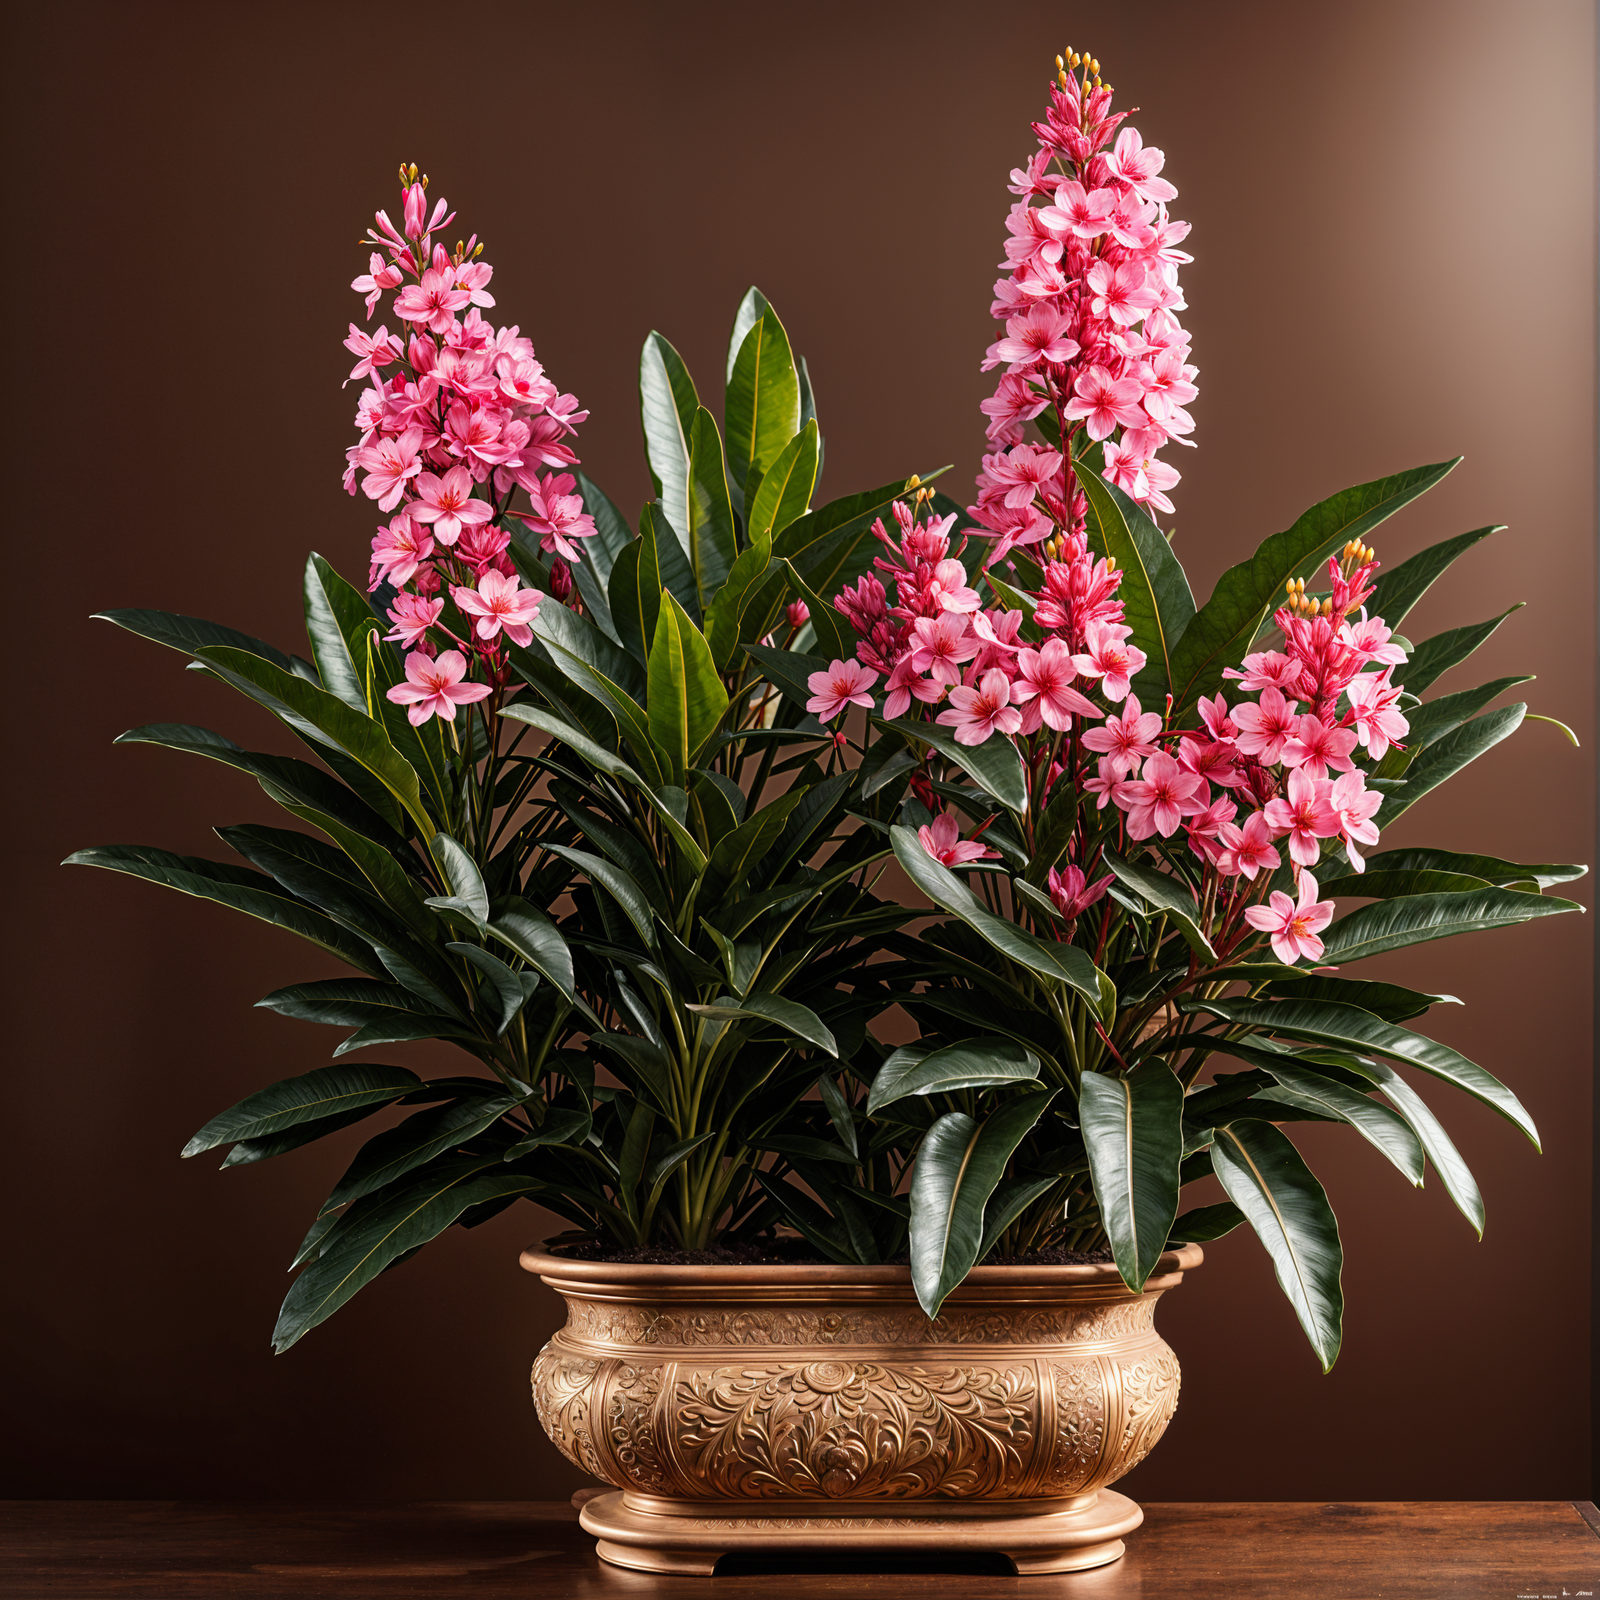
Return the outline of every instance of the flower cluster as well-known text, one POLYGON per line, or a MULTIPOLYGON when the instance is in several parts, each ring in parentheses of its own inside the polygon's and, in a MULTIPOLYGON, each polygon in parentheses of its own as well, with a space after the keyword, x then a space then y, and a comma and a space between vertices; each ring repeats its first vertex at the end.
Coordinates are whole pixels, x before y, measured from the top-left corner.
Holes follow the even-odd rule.
POLYGON ((1013 546, 1038 544, 1061 531, 1082 532, 1088 507, 1071 465, 1087 440, 1102 442, 1105 476, 1140 503, 1168 513, 1179 472, 1155 457, 1168 440, 1186 444, 1194 423, 1184 407, 1197 396, 1188 338, 1174 314, 1186 306, 1178 286, 1178 264, 1193 259, 1178 248, 1189 225, 1169 219, 1166 206, 1177 190, 1160 175, 1165 158, 1110 108, 1113 90, 1099 82, 1098 63, 1069 52, 1059 63, 1045 122, 1033 124, 1040 145, 1025 167, 1012 172, 1011 191, 1019 197, 1009 214, 1004 278, 998 282, 991 314, 1005 323, 1005 336, 990 346, 982 367, 1003 369, 995 395, 982 403, 992 454, 985 455, 972 515, 997 537, 987 559, 1001 561, 1013 546), (1024 424, 1049 412, 1053 447, 1025 443, 1024 424))
POLYGON ((566 563, 582 559, 578 541, 595 533, 569 469, 578 460, 567 440, 587 416, 572 395, 559 393, 516 326, 497 328, 480 315, 496 303, 488 291, 493 272, 475 236, 450 251, 432 237, 454 219, 443 200, 427 210, 427 177, 403 166, 401 227, 380 210, 367 240, 379 247, 351 288, 364 295, 368 324, 383 296, 392 290, 396 333, 382 323, 374 334, 351 322, 346 347, 358 358, 346 381, 367 380, 355 416, 361 439, 348 450, 344 484, 351 495, 359 489, 390 517, 373 538, 368 588, 391 587, 388 639, 407 649, 406 681, 389 692, 417 724, 436 714, 453 721, 456 705, 479 700, 510 680, 503 640, 527 646, 543 592, 523 585, 510 551, 514 520, 553 558, 551 589, 564 602, 572 590, 566 563), (453 632, 446 614, 446 594, 462 621, 462 633, 453 632), (484 681, 464 682, 474 660, 484 681))

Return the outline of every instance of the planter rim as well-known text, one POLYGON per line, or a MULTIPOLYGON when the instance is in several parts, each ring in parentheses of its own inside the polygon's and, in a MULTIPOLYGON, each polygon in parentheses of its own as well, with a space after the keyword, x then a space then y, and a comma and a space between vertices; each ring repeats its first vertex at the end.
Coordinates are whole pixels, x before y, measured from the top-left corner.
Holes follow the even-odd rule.
MULTIPOLYGON (((531 1247, 520 1253, 521 1268, 550 1282, 556 1280, 581 1292, 584 1288, 703 1290, 709 1299, 722 1290, 748 1286, 767 1289, 911 1287, 909 1265, 864 1265, 833 1263, 712 1264, 705 1265, 613 1262, 567 1258, 531 1247)), ((1112 1287, 1128 1292, 1114 1263, 1071 1265, 977 1266, 951 1295, 959 1299, 964 1289, 1112 1287)), ((1162 1253, 1148 1281, 1147 1289, 1172 1287, 1167 1279, 1202 1265, 1203 1252, 1199 1244, 1187 1243, 1162 1253)))

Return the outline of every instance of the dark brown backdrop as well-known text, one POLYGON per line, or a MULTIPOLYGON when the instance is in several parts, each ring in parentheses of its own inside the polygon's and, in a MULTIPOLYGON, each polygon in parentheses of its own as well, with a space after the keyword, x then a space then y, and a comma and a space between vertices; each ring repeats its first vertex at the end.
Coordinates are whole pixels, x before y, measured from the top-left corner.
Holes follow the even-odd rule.
MULTIPOLYGON (((580 440, 587 469, 630 509, 646 496, 632 384, 642 337, 663 328, 711 388, 735 300, 753 280, 773 298, 816 377, 831 494, 953 460, 958 494, 977 464, 988 304, 1012 165, 1025 156, 1061 28, 1095 50, 1179 187, 1198 260, 1184 274, 1202 386, 1197 451, 1179 453, 1178 542, 1199 583, 1340 486, 1464 451, 1461 469, 1381 534, 1386 559, 1488 520, 1512 525, 1439 585, 1406 631, 1416 637, 1528 600, 1468 672, 1536 671, 1535 710, 1594 726, 1592 14, 1581 0, 1406 0, 1335 7, 1144 3, 1085 27, 1060 8, 1019 0, 1001 12, 969 5, 301 7, 53 6, 12 39, 7 173, 12 183, 9 541, 18 559, 9 658, 14 868, 26 886, 9 919, 7 1489, 38 1496, 559 1496, 579 1482, 538 1433, 524 1382, 557 1308, 514 1262, 544 1220, 525 1207, 426 1251, 280 1360, 267 1351, 287 1257, 339 1166, 324 1150, 237 1172, 175 1158, 189 1132, 244 1091, 323 1062, 333 1036, 249 1007, 263 992, 319 970, 289 939, 144 884, 54 865, 74 846, 124 840, 221 855, 209 825, 274 816, 254 787, 217 767, 110 739, 141 721, 197 721, 259 742, 261 718, 160 650, 83 619, 97 607, 140 604, 196 612, 293 645, 299 569, 309 546, 358 573, 375 517, 337 486, 355 390, 341 391, 357 237, 403 159, 419 161, 490 246, 500 316, 529 332, 553 375, 594 410, 580 440)), ((1361 1141, 1310 1132, 1304 1144, 1336 1200, 1349 1253, 1347 1352, 1322 1378, 1254 1243, 1229 1238, 1161 1313, 1185 1366, 1184 1404, 1166 1441, 1130 1483, 1145 1498, 1559 1497, 1586 1492, 1590 1045, 1588 925, 1572 917, 1391 959, 1395 976, 1469 1000, 1436 1030, 1512 1081, 1547 1135, 1542 1159, 1503 1121, 1455 1096, 1445 1115, 1488 1195, 1488 1239, 1479 1245, 1434 1182, 1416 1195, 1361 1141)), ((1532 723, 1394 833, 1538 860, 1587 859, 1592 832, 1591 757, 1532 723)))

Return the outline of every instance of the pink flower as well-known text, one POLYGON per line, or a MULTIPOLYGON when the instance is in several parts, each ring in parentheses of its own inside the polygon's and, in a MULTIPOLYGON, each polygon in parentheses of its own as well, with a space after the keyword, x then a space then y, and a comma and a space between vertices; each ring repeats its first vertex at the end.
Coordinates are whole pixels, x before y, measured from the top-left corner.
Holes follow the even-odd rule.
POLYGON ((1290 858, 1302 867, 1313 867, 1320 858, 1320 840, 1336 836, 1341 830, 1340 818, 1328 801, 1329 782, 1313 778, 1301 768, 1289 773, 1285 796, 1271 799, 1264 809, 1265 818, 1276 839, 1288 835, 1290 858))
POLYGON ((493 639, 502 629, 515 644, 525 647, 533 641, 530 623, 536 615, 544 596, 542 591, 520 588, 518 579, 491 569, 480 574, 476 591, 462 587, 453 587, 451 593, 459 609, 465 614, 477 618, 476 633, 483 640, 493 639))
POLYGON ((1402 691, 1389 683, 1388 671, 1382 674, 1360 674, 1351 681, 1346 690, 1359 739, 1374 760, 1380 759, 1410 731, 1409 721, 1394 707, 1402 691))
POLYGON ((1265 869, 1276 870, 1280 864, 1279 853, 1272 847, 1272 832, 1262 812, 1256 811, 1248 817, 1241 828, 1225 821, 1219 828, 1218 836, 1224 848, 1218 865, 1224 876, 1243 876, 1253 881, 1258 871, 1265 869))
POLYGON ((1264 689, 1293 690, 1298 683, 1300 675, 1300 664, 1281 652, 1269 651, 1246 655, 1243 662, 1243 671, 1230 668, 1224 669, 1223 677, 1239 680, 1241 688, 1247 692, 1256 692, 1264 689))
POLYGON ((1006 337, 991 345, 984 366, 984 370, 1009 362, 1008 373, 1017 373, 1029 370, 1043 363, 1058 364, 1068 361, 1079 352, 1079 345, 1069 334, 1073 319, 1042 303, 1032 307, 1022 315, 1008 320, 1006 337))
MULTIPOLYGON (((1070 651, 1063 641, 1052 637, 1039 650, 1024 647, 1017 655, 1017 679, 1012 692, 1017 703, 1032 703, 1029 709, 1050 728, 1060 731, 1070 727, 1070 716, 1098 717, 1097 707, 1071 686, 1077 674, 1070 651)), ((1025 714, 1023 732, 1031 731, 1025 714)))
MULTIPOLYGON (((1097 810, 1104 810, 1113 798, 1115 790, 1121 781, 1121 777, 1111 757, 1101 757, 1097 764, 1096 776, 1080 780, 1080 785, 1083 791, 1097 796, 1097 810)), ((1138 757, 1132 765, 1137 766, 1138 757)))
POLYGON ((401 347, 392 341, 385 326, 380 326, 376 333, 369 336, 355 324, 351 322, 349 337, 344 341, 346 347, 359 358, 344 383, 377 374, 380 368, 399 359, 403 353, 401 347))
POLYGON ((1072 920, 1102 898, 1112 880, 1112 875, 1108 874, 1091 884, 1087 883, 1083 872, 1075 865, 1069 864, 1063 874, 1052 868, 1048 875, 1048 890, 1053 903, 1064 920, 1072 920))
POLYGON ((785 617, 789 628, 793 631, 797 631, 809 621, 810 615, 809 608, 805 600, 796 600, 788 603, 785 609, 785 617))
POLYGON ((1120 442, 1105 441, 1102 446, 1104 465, 1102 475, 1137 502, 1149 500, 1152 491, 1148 470, 1148 453, 1137 430, 1126 430, 1120 442))
POLYGON ((1074 398, 1067 403, 1064 414, 1069 418, 1085 418, 1088 434, 1094 440, 1104 440, 1118 425, 1136 428, 1147 420, 1142 405, 1144 389, 1136 379, 1128 377, 1114 379, 1104 366, 1091 366, 1077 378, 1074 387, 1074 398))
POLYGON ((1355 623, 1347 622, 1341 630, 1341 640, 1361 656, 1364 664, 1374 662, 1387 665, 1398 665, 1406 660, 1406 652, 1402 646, 1392 641, 1391 631, 1381 618, 1363 618, 1355 623))
POLYGON ((403 281, 403 273, 398 265, 384 263, 382 256, 375 252, 370 255, 369 272, 352 280, 351 289, 366 294, 365 309, 369 321, 376 304, 386 290, 396 287, 403 281))
POLYGON ((1158 832, 1168 838, 1176 829, 1184 816, 1192 816, 1206 810, 1206 783, 1163 752, 1158 752, 1145 762, 1140 780, 1126 781, 1115 787, 1114 799, 1128 814, 1128 834, 1135 839, 1145 839, 1158 832))
POLYGON ((596 529, 593 517, 585 511, 581 496, 572 492, 576 486, 576 479, 571 474, 559 474, 532 481, 524 480, 533 509, 532 514, 519 518, 533 531, 540 535, 541 549, 548 553, 557 553, 567 560, 575 562, 582 560, 582 550, 572 541, 594 536, 596 529))
POLYGON ((964 745, 977 745, 986 741, 993 733, 1011 734, 1020 730, 1022 715, 1011 704, 1011 686, 1004 671, 994 668, 982 674, 977 687, 955 687, 950 690, 950 708, 937 715, 938 724, 954 727, 957 742, 964 745))
POLYGON ((974 860, 998 858, 999 852, 972 840, 962 840, 959 835, 959 825, 954 815, 945 810, 931 824, 918 828, 918 837, 926 851, 936 860, 947 867, 954 867, 974 860))
POLYGON ((933 618, 919 617, 912 624, 911 634, 912 652, 910 658, 911 667, 917 674, 930 674, 935 682, 946 686, 961 683, 961 664, 972 659, 979 653, 980 641, 968 632, 965 616, 960 612, 946 611, 933 618))
POLYGON ((453 466, 442 478, 428 472, 421 473, 414 486, 420 502, 412 507, 411 514, 417 521, 432 525, 438 541, 445 546, 454 545, 464 527, 488 522, 494 516, 494 508, 488 501, 473 498, 473 479, 465 466, 453 466))
POLYGON ((1141 135, 1129 126, 1119 134, 1113 153, 1106 160, 1106 164, 1113 178, 1129 185, 1142 199, 1165 202, 1176 198, 1177 191, 1171 183, 1157 176, 1164 166, 1164 153, 1155 147, 1143 148, 1141 135))
POLYGON ((380 439, 376 443, 357 448, 354 463, 369 473, 362 483, 362 490, 386 512, 393 510, 405 491, 407 482, 423 470, 416 454, 423 440, 423 429, 414 426, 395 439, 380 439))
POLYGON ((1104 260, 1097 260, 1089 268, 1086 281, 1093 294, 1091 310, 1095 317, 1106 317, 1122 327, 1130 326, 1162 301, 1159 273, 1149 275, 1142 264, 1133 259, 1114 265, 1104 260))
POLYGON ((1358 873, 1365 871, 1365 860, 1355 847, 1356 841, 1370 846, 1378 842, 1380 832, 1371 819, 1382 804, 1382 794, 1366 790, 1364 775, 1357 771, 1351 771, 1334 780, 1328 793, 1328 802, 1335 815, 1345 842, 1347 858, 1358 873))
POLYGON ((387 613, 394 626, 385 637, 401 644, 408 649, 416 649, 424 640, 428 631, 437 621, 443 606, 443 599, 428 600, 409 593, 400 593, 387 613))
POLYGON ((1099 187, 1087 193, 1083 184, 1075 180, 1069 180, 1057 187, 1054 205, 1041 209, 1040 223, 1056 233, 1070 233, 1081 239, 1090 239, 1104 232, 1115 203, 1115 194, 1109 189, 1099 187))
POLYGON ((423 324, 436 335, 443 335, 454 322, 454 312, 467 306, 471 299, 470 292, 455 288, 451 272, 430 268, 422 274, 419 284, 406 286, 397 297, 394 308, 397 315, 407 320, 423 324))
POLYGON ((1050 402, 1030 386, 1025 376, 1007 373, 1002 378, 994 396, 980 403, 980 410, 991 418, 986 434, 990 440, 1011 443, 1021 442, 1021 424, 1037 416, 1050 402))
POLYGON ((455 555, 479 572, 491 566, 505 571, 506 563, 500 559, 510 544, 510 534, 505 528, 483 523, 465 528, 455 548, 455 555))
POLYGON ((1029 505, 1042 487, 1050 485, 1062 467, 1063 457, 1058 451, 1021 444, 1004 454, 995 454, 985 458, 984 465, 991 482, 1006 489, 1002 502, 1012 510, 1029 505))
POLYGON ((380 528, 373 541, 372 560, 378 576, 396 586, 408 583, 416 573, 418 566, 432 554, 434 546, 432 537, 425 528, 417 526, 406 512, 401 512, 394 516, 386 527, 380 528))
POLYGON ((886 682, 886 697, 883 714, 890 721, 905 715, 913 697, 924 703, 937 701, 943 697, 944 684, 926 679, 919 674, 913 663, 913 657, 909 652, 897 662, 886 682))
POLYGON ((853 703, 871 710, 873 702, 869 691, 880 674, 865 669, 855 660, 846 661, 834 659, 826 671, 809 674, 807 683, 812 695, 806 704, 807 711, 817 714, 823 721, 831 720, 853 703))
MULTIPOLYGON (((1084 747, 1104 754, 1101 764, 1102 773, 1121 778, 1130 775, 1145 758, 1158 753, 1154 741, 1161 731, 1162 717, 1154 712, 1142 713, 1138 697, 1130 694, 1120 717, 1114 713, 1107 717, 1103 727, 1089 730, 1081 737, 1084 747)), ((1106 803, 1102 795, 1101 808, 1106 803)))
POLYGON ((976 591, 967 586, 966 572, 961 563, 953 559, 944 559, 936 562, 932 579, 927 586, 927 596, 941 610, 962 613, 977 612, 981 603, 981 598, 976 591))
POLYGON ((1198 699, 1197 708, 1202 721, 1213 740, 1220 742, 1233 740, 1239 730, 1228 714, 1227 704, 1220 692, 1211 701, 1202 696, 1198 699))
POLYGON ((419 650, 408 655, 405 664, 407 681, 389 688, 386 696, 391 702, 408 705, 408 720, 416 727, 435 715, 454 722, 456 705, 473 703, 492 693, 489 684, 462 682, 466 672, 466 661, 458 650, 447 650, 434 659, 419 650))
POLYGON ((1273 952, 1282 963, 1290 966, 1303 956, 1315 961, 1323 956, 1324 946, 1318 934, 1333 919, 1334 901, 1317 902, 1318 884, 1311 871, 1301 871, 1298 902, 1291 901, 1288 895, 1280 891, 1271 893, 1268 907, 1250 906, 1244 911, 1245 921, 1260 931, 1270 933, 1273 952))
POLYGON ((1286 741, 1294 734, 1297 725, 1296 701, 1285 699, 1278 689, 1270 687, 1263 690, 1258 704, 1242 703, 1234 709, 1233 717, 1238 727, 1237 743, 1242 753, 1256 758, 1266 765, 1276 764, 1280 760, 1286 741))
POLYGON ((1298 718, 1293 731, 1283 742, 1281 761, 1284 766, 1302 768, 1313 778, 1327 778, 1329 768, 1346 772, 1352 770, 1354 763, 1348 758, 1357 741, 1356 729, 1325 725, 1315 714, 1307 712, 1298 718))
POLYGON ((1085 653, 1073 656, 1073 664, 1080 675, 1101 679, 1103 692, 1109 700, 1121 700, 1129 693, 1131 677, 1143 669, 1147 660, 1146 653, 1124 642, 1133 630, 1124 624, 1093 621, 1088 624, 1085 653))

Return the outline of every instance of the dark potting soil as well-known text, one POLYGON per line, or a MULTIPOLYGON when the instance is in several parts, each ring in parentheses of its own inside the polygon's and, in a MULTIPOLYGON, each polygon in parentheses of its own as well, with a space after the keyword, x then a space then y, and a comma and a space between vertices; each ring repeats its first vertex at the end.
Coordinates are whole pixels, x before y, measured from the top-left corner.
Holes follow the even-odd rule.
MULTIPOLYGON (((617 1248, 593 1241, 553 1247, 553 1254, 577 1260, 622 1264, 705 1266, 732 1265, 835 1265, 801 1238, 779 1238, 702 1250, 673 1250, 656 1247, 617 1248)), ((1051 1265, 1091 1265, 1108 1263, 1113 1259, 1108 1249, 1084 1252, 1056 1248, 1019 1257, 987 1256, 981 1265, 1027 1267, 1051 1265)), ((884 1264, 907 1265, 909 1257, 903 1253, 884 1264)))

